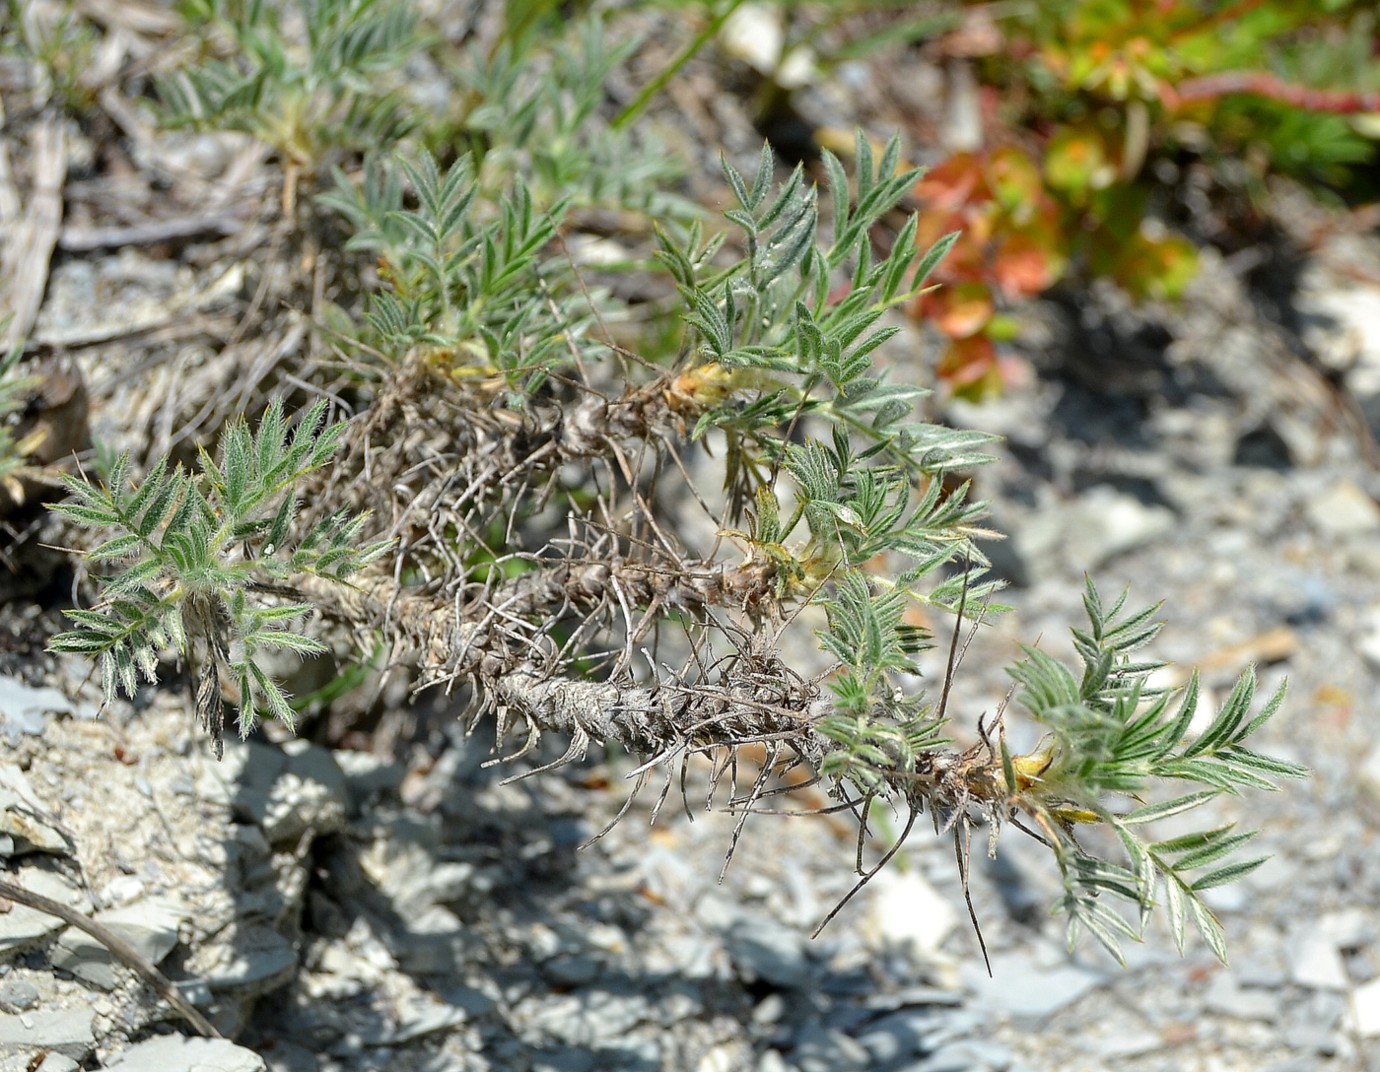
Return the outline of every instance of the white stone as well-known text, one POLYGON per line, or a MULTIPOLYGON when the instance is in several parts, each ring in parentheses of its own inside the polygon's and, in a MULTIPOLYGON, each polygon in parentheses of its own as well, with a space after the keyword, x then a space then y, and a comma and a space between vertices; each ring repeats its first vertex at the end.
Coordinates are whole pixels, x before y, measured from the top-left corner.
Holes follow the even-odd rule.
POLYGON ((796 47, 783 55, 786 43, 782 12, 771 5, 759 3, 747 3, 740 6, 725 22, 720 32, 720 41, 726 52, 773 79, 783 89, 799 88, 811 81, 815 66, 813 53, 808 49, 796 47))
MULTIPOLYGON (((1301 333, 1304 342, 1323 364, 1334 371, 1347 371, 1380 359, 1380 290, 1370 286, 1353 286, 1322 290, 1301 296, 1301 306, 1306 322, 1301 333)), ((1327 286, 1323 280, 1309 280, 1313 284, 1327 286)))
POLYGON ((1380 804, 1380 742, 1371 749, 1364 761, 1358 774, 1358 782, 1363 793, 1367 794, 1375 803, 1380 804))
POLYGON ((1352 995, 1352 1011, 1357 1033, 1364 1038, 1380 1036, 1380 979, 1376 979, 1357 988, 1352 995))
POLYGON ((1291 956, 1291 974, 1295 982, 1302 986, 1322 990, 1346 990, 1350 984, 1343 960, 1333 942, 1324 934, 1311 930, 1299 937, 1291 956))
POLYGON ((1375 532, 1380 527, 1380 506, 1359 486, 1348 480, 1341 480, 1307 502, 1305 511, 1314 529, 1324 536, 1347 537, 1375 532))
POLYGON ((1069 507, 1060 510, 1063 532, 1063 551, 1065 560, 1084 569, 1093 569, 1120 555, 1165 537, 1173 531, 1176 522, 1172 511, 1163 505, 1147 505, 1135 497, 1104 486, 1098 486, 1090 489, 1069 507))
POLYGON ((1376 924, 1373 912, 1355 906, 1324 914, 1318 921, 1318 928, 1338 949, 1358 949, 1369 944, 1375 937, 1376 924))
POLYGON ((915 868, 902 873, 899 868, 889 867, 872 881, 873 893, 868 929, 870 942, 876 947, 891 945, 910 945, 917 953, 930 954, 936 952, 957 924, 957 913, 949 899, 941 895, 915 868))
POLYGON ((1362 624, 1356 643, 1358 652, 1372 670, 1380 670, 1380 613, 1373 611, 1366 616, 1362 624))

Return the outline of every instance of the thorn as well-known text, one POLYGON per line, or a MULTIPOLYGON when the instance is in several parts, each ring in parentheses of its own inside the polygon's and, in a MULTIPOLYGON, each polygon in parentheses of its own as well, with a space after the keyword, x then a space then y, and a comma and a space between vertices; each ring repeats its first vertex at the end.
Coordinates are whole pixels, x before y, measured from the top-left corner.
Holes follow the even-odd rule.
POLYGON ((969 915, 983 956, 984 962, 989 978, 994 977, 989 955, 971 896, 970 887, 970 869, 971 821, 965 813, 961 822, 954 827, 954 836, 955 852, 959 868, 962 888, 969 915))

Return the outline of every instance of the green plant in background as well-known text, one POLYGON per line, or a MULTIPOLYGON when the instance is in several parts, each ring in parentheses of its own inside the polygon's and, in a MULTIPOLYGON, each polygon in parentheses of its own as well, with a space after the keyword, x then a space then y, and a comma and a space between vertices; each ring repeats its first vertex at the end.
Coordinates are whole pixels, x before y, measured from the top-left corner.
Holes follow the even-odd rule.
POLYGON ((326 167, 331 150, 358 150, 395 141, 415 120, 404 99, 397 70, 425 43, 410 5, 394 0, 308 0, 281 6, 261 0, 185 0, 178 6, 185 19, 201 35, 207 55, 158 83, 168 125, 245 131, 274 148, 281 156, 286 178, 284 204, 292 205, 298 174, 313 175, 326 167))
POLYGON ((8 17, 0 28, 0 52, 10 52, 35 63, 45 76, 36 93, 38 99, 56 98, 71 114, 80 115, 92 105, 97 89, 87 81, 98 39, 97 33, 91 22, 72 5, 40 5, 17 0, 6 0, 5 7, 8 17))
POLYGON ((1216 168, 1219 179, 1258 197, 1266 171, 1285 172, 1344 188, 1376 155, 1375 131, 1353 121, 1358 112, 1380 111, 1380 80, 1373 62, 1375 15, 1369 5, 1339 2, 1319 8, 1260 0, 1205 5, 1184 0, 1150 6, 1128 0, 1086 0, 1072 5, 1022 5, 985 22, 989 47, 977 64, 981 80, 1003 102, 994 110, 1002 125, 983 131, 986 147, 942 160, 915 189, 928 217, 919 238, 961 228, 965 238, 935 277, 947 286, 923 299, 916 312, 948 337, 940 373, 960 394, 977 395, 1000 389, 1003 378, 997 347, 1016 327, 1002 308, 1048 289, 1071 269, 1109 277, 1137 298, 1173 299, 1182 293, 1197 268, 1194 245, 1165 228, 1165 196, 1149 164, 1191 156, 1213 163, 1244 158, 1248 170, 1216 168))
POLYGON ((672 191, 683 173, 683 163, 649 132, 633 129, 617 120, 641 113, 634 103, 612 120, 603 115, 608 77, 623 66, 642 44, 636 38, 620 39, 607 20, 592 16, 579 21, 568 32, 544 37, 525 34, 501 41, 491 55, 471 46, 449 68, 462 91, 441 129, 456 136, 471 153, 485 189, 498 189, 519 175, 530 186, 535 201, 545 209, 567 198, 575 208, 599 207, 629 211, 652 219, 692 217, 695 208, 672 191))
MULTIPOLYGON (((336 167, 333 186, 316 203, 342 215, 352 233, 345 250, 376 255, 384 288, 372 294, 365 327, 356 340, 398 359, 419 345, 451 376, 498 385, 514 398, 536 392, 545 376, 581 359, 591 346, 592 325, 616 323, 626 315, 599 287, 577 279, 579 221, 585 212, 615 212, 619 230, 650 235, 653 222, 688 222, 699 209, 673 191, 683 165, 650 134, 620 129, 601 114, 609 74, 626 61, 637 41, 615 46, 607 25, 593 17, 550 39, 526 33, 500 40, 490 56, 473 46, 452 69, 461 88, 452 111, 418 134, 450 153, 455 139, 468 148, 444 169, 425 151, 410 158, 369 153, 358 176, 336 167), (532 333, 530 325, 553 310, 566 329, 544 338, 532 333), (552 309, 540 310, 530 299, 537 292, 552 309)), ((615 264, 599 261, 599 270, 623 274, 651 267, 650 259, 631 256, 615 264)))
POLYGON ((264 711, 292 726, 293 714, 287 695, 262 664, 263 654, 278 649, 305 655, 324 652, 324 644, 291 628, 312 613, 310 603, 290 600, 293 582, 308 574, 342 581, 388 551, 389 541, 358 546, 367 518, 336 513, 302 533, 294 528, 299 506, 293 492, 306 475, 328 463, 344 426, 324 424, 326 405, 322 401, 303 413, 291 432, 280 403, 271 405, 253 436, 243 421, 232 424, 222 438, 219 463, 203 451, 199 473, 193 475, 159 462, 132 487, 127 456, 120 457, 100 487, 78 477, 63 477, 73 498, 51 509, 80 524, 115 533, 85 553, 88 562, 114 564, 118 571, 98 579, 102 597, 95 609, 67 611, 77 628, 53 637, 52 650, 90 655, 99 661, 108 703, 118 688, 133 698, 140 677, 155 683, 159 655, 170 647, 181 658, 198 662, 196 708, 220 755, 224 688, 238 705, 240 734, 248 735, 264 711))

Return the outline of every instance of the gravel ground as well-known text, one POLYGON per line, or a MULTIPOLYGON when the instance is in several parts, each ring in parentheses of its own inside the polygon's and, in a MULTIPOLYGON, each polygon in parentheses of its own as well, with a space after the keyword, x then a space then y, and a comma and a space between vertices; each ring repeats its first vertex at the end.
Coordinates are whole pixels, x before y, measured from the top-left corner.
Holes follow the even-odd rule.
MULTIPOLYGON (((1193 940, 1181 957, 1162 926, 1120 966, 1092 946, 1070 955, 1047 908, 1058 876, 1037 845, 1013 834, 973 871, 972 894, 994 967, 989 979, 967 918, 949 839, 920 836, 816 941, 807 936, 852 883, 853 831, 827 817, 754 817, 720 881, 736 817, 697 806, 692 819, 672 805, 650 826, 651 800, 639 800, 606 837, 582 848, 622 807, 627 758, 610 755, 533 780, 501 784, 514 768, 492 767, 485 729, 467 739, 441 697, 423 698, 424 715, 447 728, 429 754, 396 761, 279 738, 227 743, 224 762, 210 760, 183 694, 169 687, 98 712, 99 692, 82 663, 42 656, 42 640, 55 625, 55 586, 37 574, 15 578, 0 637, 0 810, 7 877, 104 922, 170 975, 235 1043, 194 1038, 172 1010, 72 927, 20 905, 0 914, 0 1071, 145 1070, 620 1072, 979 1072, 1380 1070, 1380 743, 1371 696, 1380 659, 1380 506, 1374 434, 1380 429, 1380 238, 1280 187, 1271 239, 1227 260, 1205 249, 1203 272, 1182 305, 1132 307, 1110 287, 1061 294, 1037 305, 1019 349, 1031 376, 997 403, 942 406, 941 418, 1003 434, 999 463, 977 477, 1009 541, 991 548, 1016 606, 969 647, 949 707, 961 734, 1001 702, 1018 640, 1066 655, 1086 570, 1104 591, 1166 602, 1154 655, 1201 669, 1211 702, 1253 661, 1266 689, 1290 679, 1286 711, 1263 732, 1263 748, 1313 768, 1307 782, 1220 803, 1218 817, 1259 827, 1268 865, 1211 898, 1227 929, 1230 968, 1193 940)), ((98 427, 157 440, 170 432, 128 392, 133 373, 101 348, 103 309, 120 306, 121 332, 156 332, 179 360, 147 373, 228 391, 236 366, 204 351, 253 288, 218 268, 128 250, 58 258, 34 335, 47 351, 71 347, 91 387, 98 427)), ((916 328, 891 353, 931 353, 916 328)))

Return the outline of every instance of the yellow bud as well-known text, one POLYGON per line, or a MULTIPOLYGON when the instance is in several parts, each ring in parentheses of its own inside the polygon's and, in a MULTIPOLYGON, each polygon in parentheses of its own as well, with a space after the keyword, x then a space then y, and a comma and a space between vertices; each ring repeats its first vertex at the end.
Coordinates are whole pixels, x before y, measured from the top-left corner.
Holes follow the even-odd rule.
POLYGON ((666 392, 667 402, 674 411, 684 413, 698 413, 711 409, 725 401, 737 385, 735 372, 722 366, 717 362, 712 361, 687 370, 678 376, 666 392))
POLYGON ((1017 784, 1015 788, 1015 792, 1024 792, 1040 781, 1053 762, 1056 749, 1054 736, 1046 736, 1034 751, 1026 754, 1013 756, 1011 761, 1016 777, 1017 784))

